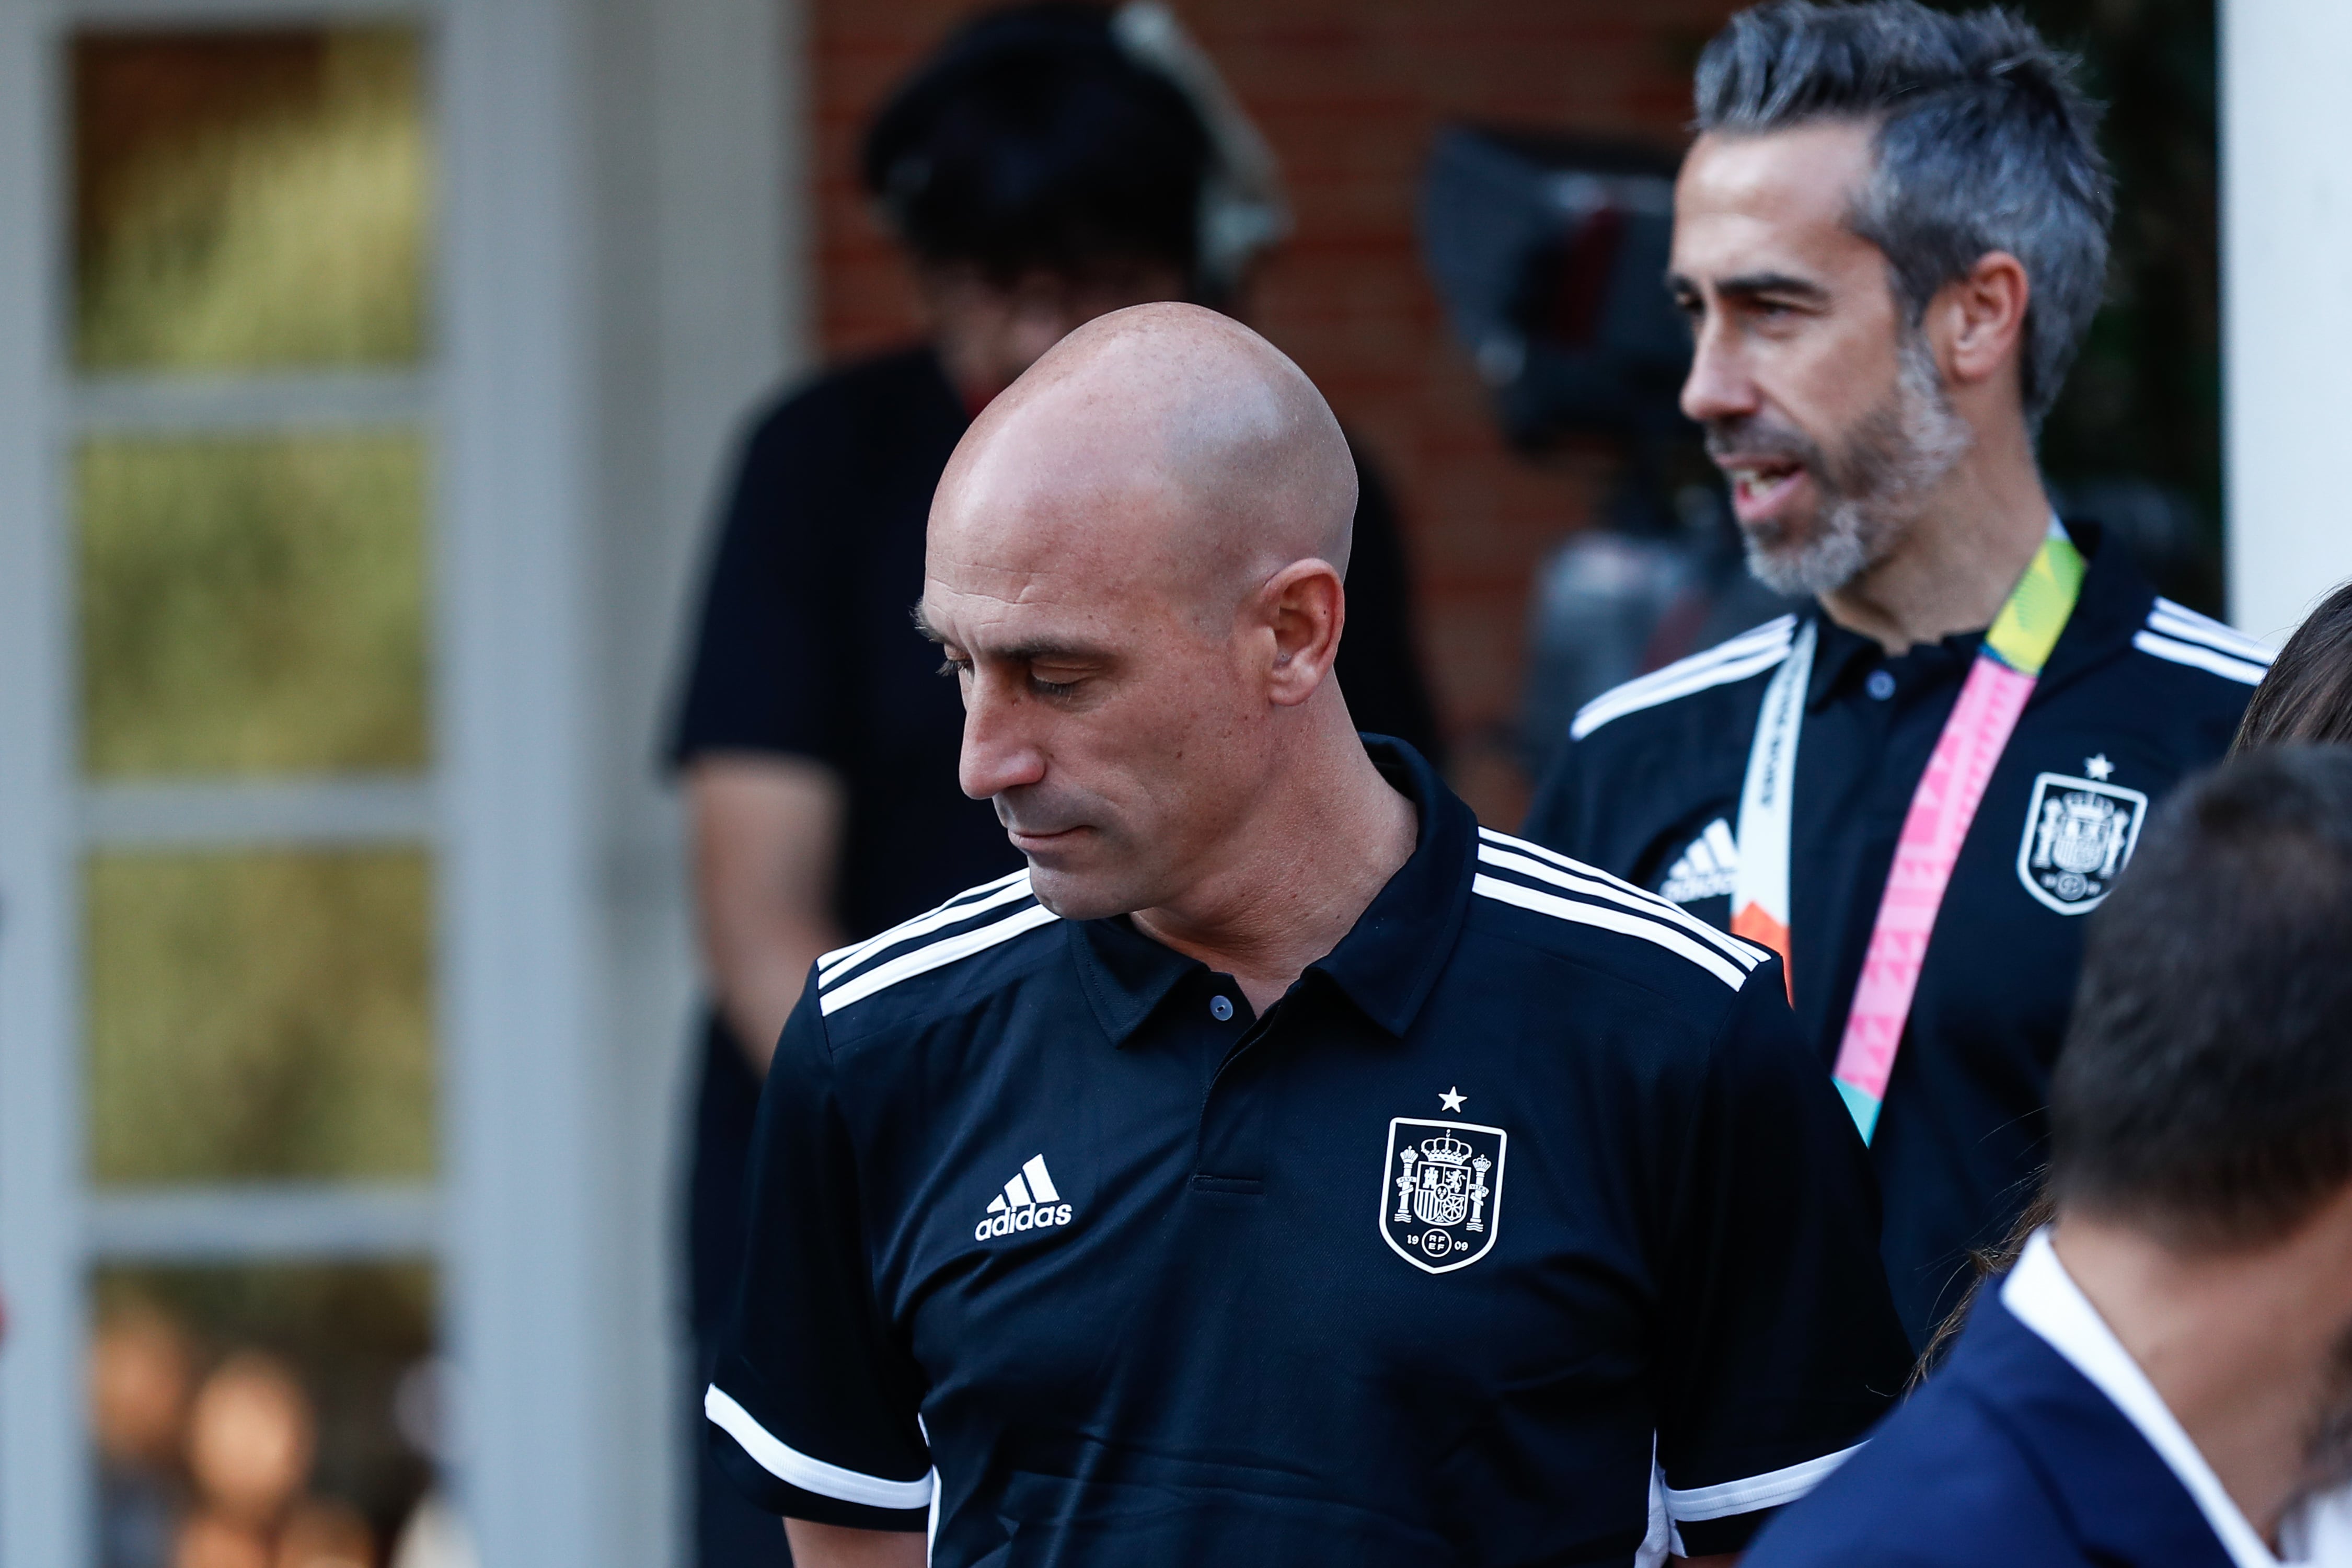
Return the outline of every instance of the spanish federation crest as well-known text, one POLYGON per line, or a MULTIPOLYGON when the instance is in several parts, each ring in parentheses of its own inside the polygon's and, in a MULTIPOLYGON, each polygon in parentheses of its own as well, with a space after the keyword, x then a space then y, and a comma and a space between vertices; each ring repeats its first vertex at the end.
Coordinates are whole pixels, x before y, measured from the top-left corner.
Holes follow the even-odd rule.
POLYGON ((1507 1135, 1501 1129, 1467 1123, 1399 1118, 1390 1123, 1380 1214, 1381 1236, 1407 1262, 1433 1275, 1452 1272, 1478 1260, 1492 1247, 1497 1232, 1507 1135))
POLYGON ((2148 805, 2147 795, 2102 781, 2044 773, 2036 777, 2018 855, 2017 871, 2027 891, 2050 909, 2065 915, 2085 914, 2104 900, 2132 852, 2148 805))

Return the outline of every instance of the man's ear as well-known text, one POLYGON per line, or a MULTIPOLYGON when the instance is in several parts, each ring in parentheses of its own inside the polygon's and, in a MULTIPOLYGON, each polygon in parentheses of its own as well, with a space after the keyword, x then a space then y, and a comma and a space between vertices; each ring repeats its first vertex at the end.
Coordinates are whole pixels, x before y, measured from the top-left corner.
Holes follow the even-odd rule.
POLYGON ((1944 286, 1931 301, 1923 324, 1949 384, 1972 386, 1994 378, 2021 353, 2031 293, 2030 279, 2022 263, 2011 253, 1995 250, 1981 256, 1967 275, 1944 286))
POLYGON ((1259 601, 1273 636, 1274 658, 1268 672, 1269 698, 1278 705, 1292 706, 1305 702, 1325 680, 1337 656, 1345 620, 1345 594, 1339 571, 1326 561, 1312 558, 1293 563, 1270 577, 1260 591, 1259 601))

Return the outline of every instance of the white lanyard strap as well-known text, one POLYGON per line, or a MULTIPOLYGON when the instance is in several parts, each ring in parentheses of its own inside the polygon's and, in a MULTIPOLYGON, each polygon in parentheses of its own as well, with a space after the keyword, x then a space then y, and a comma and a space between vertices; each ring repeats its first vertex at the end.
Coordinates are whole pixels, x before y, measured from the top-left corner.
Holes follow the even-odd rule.
POLYGON ((1782 957, 1785 978, 1790 954, 1790 866, 1792 807, 1798 752, 1817 638, 1817 621, 1802 618, 1789 652, 1766 688, 1743 783, 1737 826, 1738 858, 1732 898, 1732 933, 1771 948, 1782 957))
MULTIPOLYGON (((1872 1138, 1906 1027, 1929 940, 1960 850, 1996 765, 2074 605, 2085 569, 2084 559, 2054 516, 2039 550, 1989 629, 1914 793, 1880 902, 1832 1075, 1866 1142, 1872 1138)), ((1779 952, 1790 974, 1791 822, 1799 743, 1817 639, 1818 620, 1808 616, 1765 692, 1741 794, 1731 931, 1779 952)))

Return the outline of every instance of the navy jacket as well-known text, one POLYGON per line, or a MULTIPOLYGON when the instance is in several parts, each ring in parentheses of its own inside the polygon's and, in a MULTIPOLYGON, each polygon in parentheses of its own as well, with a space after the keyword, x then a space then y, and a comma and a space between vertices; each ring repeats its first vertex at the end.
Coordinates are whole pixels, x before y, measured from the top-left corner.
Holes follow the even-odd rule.
POLYGON ((2231 1568, 2231 1560, 2185 1487, 2121 1410, 2052 1346, 1987 1290, 1947 1366, 1876 1432, 1869 1443, 1803 1500, 1783 1511, 1760 1535, 1741 1568, 2032 1568, 2095 1563, 2100 1568, 2231 1568))

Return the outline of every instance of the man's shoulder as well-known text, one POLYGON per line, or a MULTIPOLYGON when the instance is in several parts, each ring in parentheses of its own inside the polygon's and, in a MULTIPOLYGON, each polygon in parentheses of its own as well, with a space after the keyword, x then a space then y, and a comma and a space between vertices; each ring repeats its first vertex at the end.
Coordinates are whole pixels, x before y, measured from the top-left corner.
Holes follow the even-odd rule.
POLYGON ((2120 1408, 2060 1351, 2011 1310, 2004 1292, 1986 1290, 1949 1360, 1912 1399, 1880 1425, 1861 1452, 1760 1536, 1748 1568, 1822 1568, 1862 1562, 1954 1568, 1981 1563, 2130 1563, 2150 1568, 2229 1568, 2230 1556, 2180 1479, 2120 1408))
POLYGON ((1958 1358, 1874 1430, 1868 1442, 1822 1485, 1768 1525, 1743 1562, 1749 1568, 1822 1568, 1861 1563, 1911 1568, 1954 1568, 1992 1562, 2055 1565, 2091 1561, 2033 1458, 2018 1441, 2011 1412, 2001 1409, 1999 1393, 1958 1358))
POLYGON ((957 894, 936 908, 866 940, 821 956, 816 966, 817 1007, 835 1051, 879 1037, 923 1028, 977 1012, 985 999, 1013 985, 1062 954, 1058 916, 1038 902, 1024 869, 957 894))
POLYGON ((1752 973, 1770 956, 1766 951, 1713 928, 1667 900, 1585 863, 1524 839, 1481 828, 1468 929, 1622 983, 1647 999, 1664 998, 1668 1008, 1696 1026, 1710 1027, 1727 1013, 1752 973))
POLYGON ((2123 664, 2135 680, 2160 680, 2168 701, 2182 700, 2239 711, 2266 673, 2273 654, 2265 645, 2223 623, 2157 595, 2129 637, 2130 655, 2123 664))
POLYGON ((1658 853, 1664 835, 1698 833, 1727 796, 1736 800, 1765 685, 1790 656, 1800 618, 1785 614, 1705 650, 1604 692, 1580 709, 1570 725, 1569 742, 1537 793, 1523 828, 1527 835, 1623 873, 1651 878, 1647 858, 1658 853))
MULTIPOLYGON (((1641 744, 1658 726, 1702 714, 1708 720, 1750 707, 1755 694, 1746 688, 1758 685, 1787 658, 1794 639, 1799 618, 1793 614, 1779 616, 1710 647, 1605 691, 1579 710, 1570 727, 1570 740, 1575 744, 1641 744)), ((1734 738, 1744 752, 1745 734, 1734 738)))

